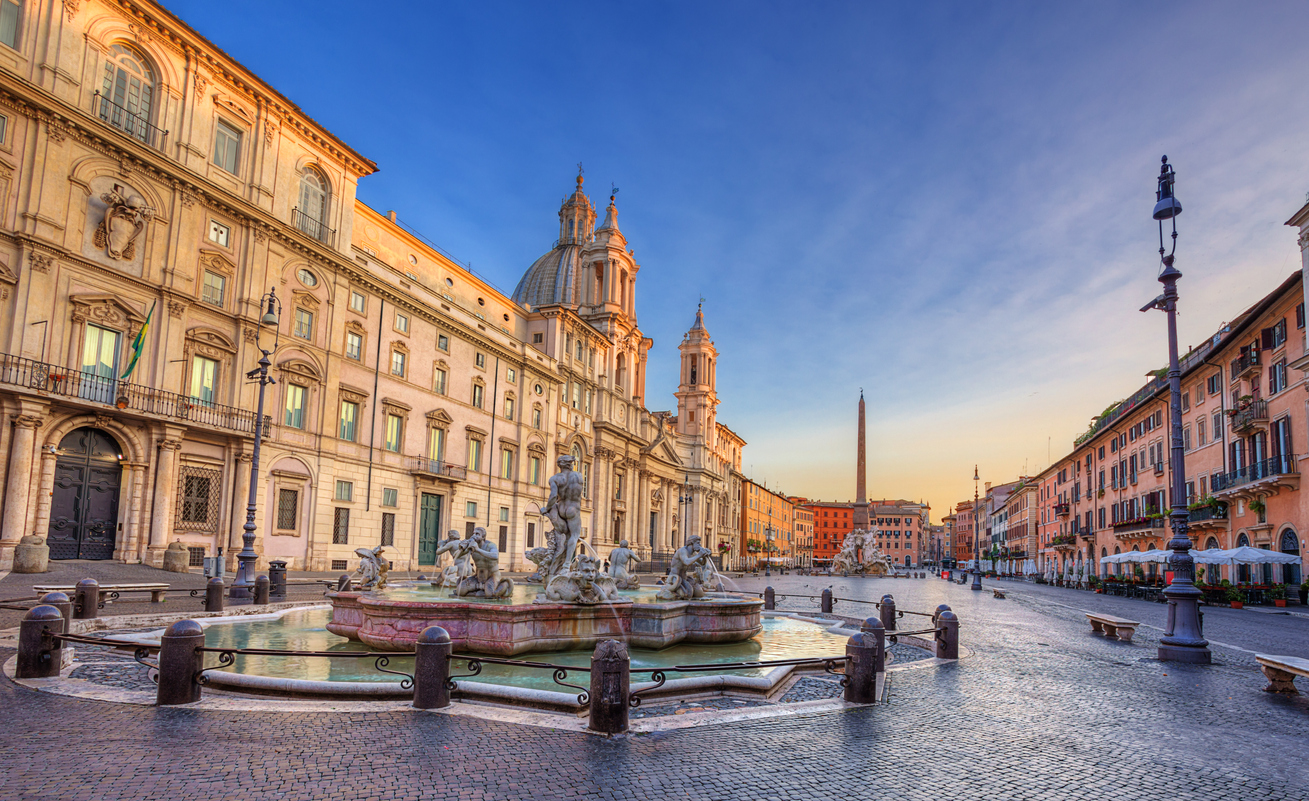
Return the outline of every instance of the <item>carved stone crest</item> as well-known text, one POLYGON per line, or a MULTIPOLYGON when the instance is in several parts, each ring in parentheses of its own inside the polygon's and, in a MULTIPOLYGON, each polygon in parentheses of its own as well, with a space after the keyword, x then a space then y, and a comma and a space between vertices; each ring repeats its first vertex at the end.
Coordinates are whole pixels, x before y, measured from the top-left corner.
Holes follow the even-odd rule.
POLYGON ((108 206, 104 218, 96 229, 93 240, 96 247, 104 249, 112 259, 132 261, 136 254, 136 241, 144 229, 147 221, 155 215, 155 210, 147 205, 140 195, 124 196, 122 187, 116 184, 113 190, 102 194, 101 198, 108 206))

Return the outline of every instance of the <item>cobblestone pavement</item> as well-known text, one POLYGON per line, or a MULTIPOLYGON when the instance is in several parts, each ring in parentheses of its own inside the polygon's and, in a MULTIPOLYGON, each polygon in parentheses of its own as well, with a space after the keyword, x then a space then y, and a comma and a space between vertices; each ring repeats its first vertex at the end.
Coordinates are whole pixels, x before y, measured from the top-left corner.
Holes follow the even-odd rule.
MULTIPOLYGON (((736 722, 609 740, 590 735, 431 713, 234 713, 115 705, 36 693, 0 679, 0 785, 5 799, 41 801, 96 799, 418 799, 798 799, 935 799, 957 795, 980 799, 1309 799, 1304 747, 1309 727, 1309 699, 1270 696, 1249 652, 1216 646, 1212 666, 1188 666, 1154 661, 1158 631, 1142 627, 1131 645, 1093 636, 1081 611, 1093 595, 1060 602, 1017 590, 1004 601, 938 580, 837 580, 839 597, 875 599, 891 591, 901 608, 928 610, 948 602, 961 617, 963 643, 975 653, 959 663, 893 673, 889 705, 736 722)), ((1252 633, 1225 638, 1242 649, 1260 641, 1259 626, 1297 626, 1301 642, 1309 633, 1309 619, 1261 616, 1243 622, 1252 633)), ((834 583, 806 577, 773 577, 772 585, 797 594, 834 583)), ((1160 622, 1163 607, 1143 605, 1137 620, 1160 622)))

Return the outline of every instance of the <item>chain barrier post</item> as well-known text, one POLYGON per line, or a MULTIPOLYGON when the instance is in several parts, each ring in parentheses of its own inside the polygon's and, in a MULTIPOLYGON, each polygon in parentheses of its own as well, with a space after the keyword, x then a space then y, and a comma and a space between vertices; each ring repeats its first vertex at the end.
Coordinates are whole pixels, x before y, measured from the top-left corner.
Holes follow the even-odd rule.
POLYGON ((938 627, 936 634, 936 657, 946 659, 959 659, 959 622, 955 614, 950 609, 940 613, 937 623, 938 627))
MULTIPOLYGON (((844 689, 844 700, 851 703, 869 704, 876 702, 876 681, 878 657, 880 652, 879 638, 875 628, 872 632, 863 631, 849 638, 846 647, 847 664, 846 671, 846 685, 844 689)), ((880 622, 871 619, 864 625, 873 624, 880 628, 880 622)))
POLYGON ((97 580, 90 578, 85 578, 77 583, 75 590, 75 601, 73 609, 73 619, 94 619, 98 618, 99 596, 99 586, 97 580))
MULTIPOLYGON (((201 700, 201 685, 198 680, 203 667, 204 653, 196 649, 204 646, 203 628, 195 620, 180 620, 170 625, 161 638, 156 702, 158 706, 187 704, 201 700)), ((218 582, 221 596, 221 579, 213 579, 218 582)))
POLYGON ((775 610, 775 591, 771 586, 765 587, 764 596, 765 606, 763 607, 767 610, 775 610))
POLYGON ((257 605, 268 605, 270 598, 270 593, 271 585, 270 578, 266 575, 260 575, 255 579, 254 596, 253 603, 257 605))
POLYGON ((932 622, 934 627, 938 626, 940 615, 944 612, 951 611, 951 607, 946 604, 942 604, 937 607, 932 616, 932 622))
POLYGON ((54 634, 60 633, 63 625, 61 611, 52 605, 42 604, 30 609, 21 621, 15 674, 15 678, 22 679, 58 677, 62 663, 62 641, 54 638, 54 634))
POLYGON ((222 578, 216 577, 211 579, 207 582, 206 591, 205 611, 212 612, 223 611, 224 607, 224 586, 222 578))
POLYGON ((435 709, 448 707, 450 703, 450 690, 447 685, 450 672, 449 661, 453 648, 449 633, 442 627, 432 626, 423 630, 417 639, 415 647, 414 694, 412 706, 417 709, 435 709))
POLYGON ((73 611, 73 605, 66 594, 62 592, 51 592, 45 594, 41 600, 41 604, 46 604, 54 607, 59 610, 63 620, 63 625, 61 629, 58 633, 69 633, 69 629, 73 611))
POLYGON ((877 641, 878 651, 875 666, 875 671, 879 673, 885 672, 885 630, 879 618, 866 618, 861 627, 861 632, 873 635, 877 641))
POLYGON ((347 592, 352 591, 352 582, 350 574, 343 573, 338 579, 336 591, 339 592, 347 592))
POLYGON ((885 631, 894 631, 896 628, 896 607, 895 602, 891 594, 885 594, 880 601, 880 617, 881 623, 885 631))
POLYGON ((833 597, 831 589, 824 589, 821 594, 821 611, 824 613, 832 613, 833 609, 833 597))
POLYGON ((625 644, 616 640, 603 640, 597 644, 591 659, 590 689, 589 696, 589 729, 606 734, 619 734, 627 731, 629 726, 630 663, 629 653, 625 644))

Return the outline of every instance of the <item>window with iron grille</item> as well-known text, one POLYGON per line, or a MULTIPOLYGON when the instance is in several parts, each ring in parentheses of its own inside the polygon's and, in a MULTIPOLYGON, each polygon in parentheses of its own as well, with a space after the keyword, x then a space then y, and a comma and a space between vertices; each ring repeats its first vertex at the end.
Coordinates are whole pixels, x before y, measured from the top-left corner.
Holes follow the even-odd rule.
POLYGON ((347 560, 331 560, 331 565, 330 569, 334 571, 339 570, 347 570, 348 568, 347 560))
POLYGON ((297 529, 298 509, 298 490, 281 488, 278 495, 277 526, 278 530, 293 530, 297 529))
POLYGON ((381 545, 394 547, 395 513, 382 513, 381 541, 381 545))
POLYGON ((205 547, 187 547, 189 557, 188 564, 189 567, 204 567, 204 560, 206 552, 205 547))
POLYGON ((219 518, 219 490, 221 470, 215 469, 183 465, 179 480, 178 497, 177 528, 195 531, 217 531, 219 518))
POLYGON ((337 507, 334 510, 333 539, 333 544, 348 544, 348 536, 350 512, 349 508, 337 507))

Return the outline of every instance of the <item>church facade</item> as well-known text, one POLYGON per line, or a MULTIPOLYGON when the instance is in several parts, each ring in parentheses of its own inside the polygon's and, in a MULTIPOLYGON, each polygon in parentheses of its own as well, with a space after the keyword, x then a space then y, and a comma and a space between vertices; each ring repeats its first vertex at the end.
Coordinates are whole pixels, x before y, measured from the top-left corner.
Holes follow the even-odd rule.
POLYGON ((239 550, 251 475, 258 387, 245 378, 267 349, 276 383, 267 388, 256 500, 260 566, 279 558, 295 569, 337 569, 354 563, 354 549, 382 544, 396 569, 423 569, 445 531, 485 527, 508 569, 527 567, 523 553, 544 537, 539 511, 558 454, 574 454, 587 480, 586 539, 603 555, 620 538, 648 559, 697 532, 711 548, 732 538, 743 440, 716 421, 716 353, 699 313, 679 349, 683 368, 676 409, 657 413, 646 408, 645 371, 652 343, 636 326, 637 266, 610 202, 601 226, 580 182, 561 207, 559 244, 529 268, 513 298, 505 296, 398 222, 356 200, 356 183, 377 167, 161 6, 21 0, 14 28, 0 48, 0 304, 6 324, 0 328, 0 485, 0 569, 6 569, 22 536, 44 537, 54 557, 160 563, 166 545, 181 540, 195 559, 239 550), (276 326, 260 325, 270 288, 281 311, 276 326))

